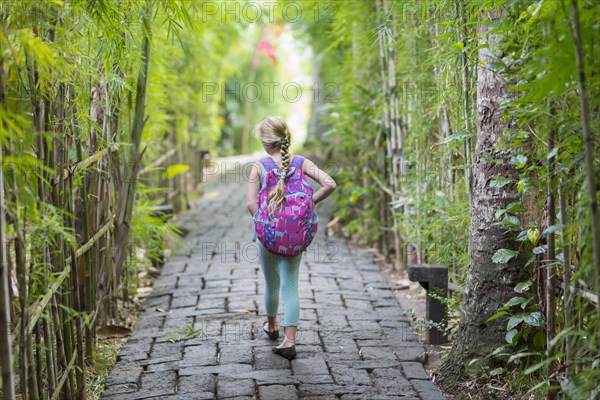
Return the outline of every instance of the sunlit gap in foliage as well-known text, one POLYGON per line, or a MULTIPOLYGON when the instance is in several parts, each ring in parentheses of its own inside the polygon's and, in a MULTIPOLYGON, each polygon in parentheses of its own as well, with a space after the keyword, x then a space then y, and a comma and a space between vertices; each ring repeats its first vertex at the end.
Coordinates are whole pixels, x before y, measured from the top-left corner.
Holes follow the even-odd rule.
POLYGON ((319 97, 320 83, 313 80, 313 53, 306 37, 294 25, 284 22, 268 24, 249 24, 241 36, 247 39, 239 43, 243 51, 235 51, 236 56, 240 57, 239 66, 230 79, 218 88, 220 100, 225 111, 225 117, 221 120, 223 131, 221 152, 227 152, 228 145, 224 140, 231 140, 234 153, 245 153, 262 150, 259 142, 253 138, 253 126, 265 117, 271 115, 279 115, 287 121, 293 136, 292 150, 303 144, 306 138, 312 103, 319 97))

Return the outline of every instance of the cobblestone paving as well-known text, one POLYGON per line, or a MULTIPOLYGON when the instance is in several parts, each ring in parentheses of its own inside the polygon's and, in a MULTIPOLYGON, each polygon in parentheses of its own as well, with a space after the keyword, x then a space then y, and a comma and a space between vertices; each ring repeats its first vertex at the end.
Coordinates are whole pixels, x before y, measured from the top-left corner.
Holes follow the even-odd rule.
MULTIPOLYGON (((189 231, 182 246, 168 260, 151 294, 144 302, 143 309, 131 335, 120 351, 117 363, 107 380, 101 399, 179 399, 183 400, 206 399, 445 399, 438 388, 429 380, 421 362, 424 348, 409 329, 409 324, 386 281, 368 254, 348 249, 343 239, 325 237, 325 227, 330 215, 330 204, 326 202, 317 207, 320 219, 319 233, 303 257, 299 285, 301 312, 297 346, 298 358, 291 361, 270 352, 276 342, 270 342, 260 326, 264 320, 263 279, 259 266, 256 246, 252 241, 252 221, 245 208, 244 163, 229 160, 225 173, 210 178, 204 195, 192 209, 178 217, 179 224, 189 231)), ((283 307, 280 306, 279 320, 283 327, 283 307)))

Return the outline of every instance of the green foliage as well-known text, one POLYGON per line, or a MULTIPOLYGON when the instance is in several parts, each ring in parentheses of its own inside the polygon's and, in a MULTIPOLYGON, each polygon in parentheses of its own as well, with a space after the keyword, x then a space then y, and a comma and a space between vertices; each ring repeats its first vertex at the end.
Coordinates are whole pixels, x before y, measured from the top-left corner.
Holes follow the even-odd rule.
POLYGON ((201 328, 196 329, 191 325, 187 325, 184 329, 178 330, 172 334, 166 337, 166 340, 168 340, 172 343, 179 342, 177 341, 192 339, 200 337, 206 337, 206 332, 201 328))
MULTIPOLYGON (((515 287, 517 295, 493 317, 506 319, 509 345, 493 358, 504 365, 487 370, 487 377, 505 377, 517 394, 531 389, 536 395, 555 387, 576 398, 593 395, 585 379, 593 378, 594 344, 584 343, 580 337, 597 337, 599 320, 593 304, 578 296, 570 306, 573 319, 565 321, 563 295, 557 295, 555 312, 559 331, 555 349, 546 349, 546 334, 537 296, 532 293, 542 290, 545 281, 538 281, 551 264, 560 278, 568 268, 573 278, 565 285, 591 291, 594 273, 591 250, 590 208, 587 200, 578 91, 571 0, 543 1, 477 1, 473 2, 388 2, 389 12, 380 22, 374 2, 354 2, 350 8, 339 0, 336 21, 314 23, 306 26, 316 50, 324 54, 318 65, 324 79, 341 84, 339 101, 325 108, 325 135, 340 166, 337 176, 339 201, 336 211, 347 233, 372 245, 381 245, 384 229, 381 210, 385 191, 393 189, 391 161, 399 159, 402 167, 395 201, 388 205, 398 220, 397 230, 405 244, 416 245, 420 261, 447 264, 451 281, 463 286, 469 262, 468 254, 470 206, 469 179, 479 107, 476 89, 478 51, 485 51, 478 28, 488 11, 503 9, 503 18, 488 29, 503 37, 503 58, 492 65, 508 79, 509 99, 498 107, 509 125, 496 149, 520 149, 504 168, 514 168, 519 176, 517 180, 498 174, 487 181, 488 190, 517 190, 521 200, 498 208, 489 229, 500 229, 520 244, 518 249, 501 244, 493 252, 492 262, 502 264, 524 261, 522 267, 531 272, 532 279, 515 287), (384 97, 377 37, 391 37, 382 47, 386 55, 394 54, 403 140, 401 153, 390 157, 383 124, 384 97), (565 199, 567 224, 547 221, 547 193, 550 188, 556 194, 559 181, 565 199), (547 380, 543 372, 555 364, 561 365, 557 376, 560 386, 547 380), (548 260, 548 233, 556 234, 556 260, 548 260), (547 165, 552 156, 556 167, 556 182, 550 187, 547 165), (555 148, 547 150, 548 134, 555 131, 555 148), (574 353, 568 359, 563 350, 571 339, 574 353), (570 245, 570 260, 565 260, 563 243, 570 245), (526 370, 540 361, 545 363, 539 371, 526 370), (578 365, 565 373, 564 361, 578 365), (577 335, 559 335, 570 328, 577 335), (394 17, 398 28, 393 35, 394 17)), ((589 0, 579 0, 585 70, 592 109, 597 110, 600 86, 597 71, 600 63, 597 19, 600 3, 589 0)), ((594 110, 592 124, 596 149, 600 123, 594 110)))

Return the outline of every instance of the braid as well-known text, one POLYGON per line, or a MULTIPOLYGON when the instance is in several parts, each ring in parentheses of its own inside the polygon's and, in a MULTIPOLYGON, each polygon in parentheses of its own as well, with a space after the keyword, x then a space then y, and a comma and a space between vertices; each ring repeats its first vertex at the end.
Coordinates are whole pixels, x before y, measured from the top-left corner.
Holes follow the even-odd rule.
POLYGON ((285 181, 287 173, 289 172, 290 162, 289 148, 291 140, 290 134, 287 126, 285 129, 285 137, 281 141, 280 152, 282 160, 282 176, 279 181, 276 188, 269 195, 269 215, 277 208, 282 208, 285 196, 285 181))
POLYGON ((284 174, 285 174, 289 171, 290 159, 289 153, 290 139, 290 135, 289 131, 286 126, 285 134, 285 138, 281 140, 281 146, 280 150, 282 159, 282 166, 284 174))

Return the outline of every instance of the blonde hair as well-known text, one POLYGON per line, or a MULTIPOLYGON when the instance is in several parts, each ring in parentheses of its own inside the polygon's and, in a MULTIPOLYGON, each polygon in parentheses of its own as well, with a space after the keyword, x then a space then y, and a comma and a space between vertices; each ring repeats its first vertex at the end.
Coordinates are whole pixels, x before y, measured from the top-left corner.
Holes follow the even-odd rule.
POLYGON ((277 116, 272 116, 265 118, 255 126, 254 131, 255 136, 264 144, 279 148, 282 160, 282 175, 275 189, 268 195, 269 205, 269 215, 277 208, 282 208, 285 197, 285 182, 286 176, 289 170, 290 162, 289 148, 291 140, 288 126, 282 118, 277 116))

